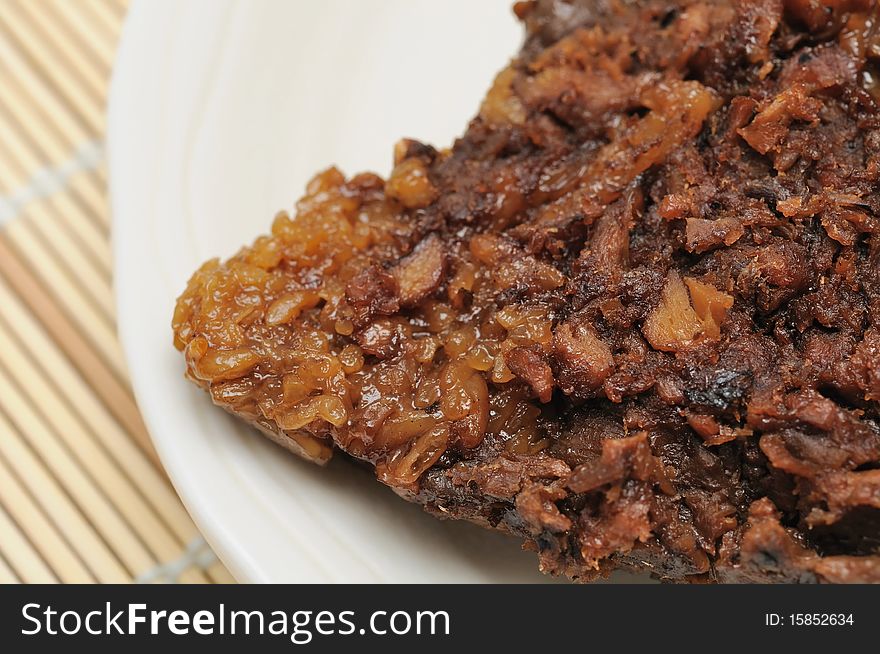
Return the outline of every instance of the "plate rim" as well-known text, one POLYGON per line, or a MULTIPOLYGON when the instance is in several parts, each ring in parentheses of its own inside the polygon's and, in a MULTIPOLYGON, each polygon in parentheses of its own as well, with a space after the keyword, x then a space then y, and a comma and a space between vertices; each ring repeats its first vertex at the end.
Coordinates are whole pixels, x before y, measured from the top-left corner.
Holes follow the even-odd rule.
MULTIPOLYGON (((131 158, 126 152, 132 143, 141 144, 145 137, 132 131, 132 124, 123 113, 138 99, 157 91, 150 83, 162 88, 173 75, 160 73, 155 61, 145 62, 142 49, 145 39, 152 52, 175 41, 169 34, 173 29, 161 30, 161 39, 147 39, 156 36, 156 24, 175 27, 171 14, 190 4, 135 0, 125 21, 110 86, 107 133, 109 196, 113 217, 111 235, 114 270, 114 293, 117 304, 118 331, 136 400, 159 456, 177 493, 201 533, 233 575, 240 581, 248 583, 271 583, 277 581, 278 565, 268 562, 243 540, 234 526, 240 526, 240 522, 226 523, 197 476, 192 474, 178 449, 172 446, 167 424, 160 414, 153 415, 161 407, 160 398, 152 387, 146 390, 140 387, 155 377, 155 369, 149 365, 142 354, 134 356, 146 332, 136 324, 137 314, 126 309, 131 299, 128 292, 137 277, 128 278, 132 271, 120 262, 138 245, 137 236, 143 236, 144 227, 137 227, 131 216, 155 213, 147 209, 131 212, 132 200, 125 196, 137 171, 118 164, 131 158), (124 214, 127 220, 117 219, 124 214)), ((138 170, 163 162, 161 147, 148 140, 145 150, 149 156, 138 162, 138 170)), ((278 517, 277 506, 260 504, 259 511, 253 510, 253 504, 243 503, 249 512, 263 517, 271 525, 278 517)), ((230 12, 242 0, 211 0, 211 9, 226 7, 230 12)), ((340 576, 323 571, 319 574, 310 570, 310 575, 326 582, 340 581, 340 576)), ((151 174, 147 181, 153 188, 159 183, 159 175, 151 174)), ((400 577, 388 568, 377 580, 388 581, 382 577, 400 577)), ((496 579, 490 571, 489 578, 476 577, 471 583, 496 579)), ((516 542, 511 540, 510 549, 516 550, 516 542)), ((241 498, 235 498, 239 509, 242 504, 241 498)), ((254 485, 249 490, 265 490, 254 485)), ((157 108, 165 106, 156 101, 157 108)))

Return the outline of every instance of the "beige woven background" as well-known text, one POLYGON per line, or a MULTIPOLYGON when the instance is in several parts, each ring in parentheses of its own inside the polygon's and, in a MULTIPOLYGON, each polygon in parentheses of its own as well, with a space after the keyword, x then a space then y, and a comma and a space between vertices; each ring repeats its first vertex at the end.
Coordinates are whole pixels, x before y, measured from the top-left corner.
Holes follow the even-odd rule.
POLYGON ((164 475, 132 397, 116 334, 103 141, 107 87, 128 0, 0 0, 0 582, 229 582, 234 581, 202 539, 164 475))

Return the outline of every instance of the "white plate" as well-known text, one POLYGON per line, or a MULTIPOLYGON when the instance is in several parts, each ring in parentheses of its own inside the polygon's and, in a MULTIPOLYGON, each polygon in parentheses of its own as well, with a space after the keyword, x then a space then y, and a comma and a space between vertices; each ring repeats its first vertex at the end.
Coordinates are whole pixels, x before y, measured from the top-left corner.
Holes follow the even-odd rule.
POLYGON ((190 275, 207 258, 230 255, 268 229, 275 211, 292 206, 312 174, 334 163, 350 174, 364 170, 389 172, 393 143, 402 136, 413 136, 444 147, 463 130, 493 78, 519 46, 522 33, 510 10, 511 0, 189 0, 185 2, 136 1, 126 22, 112 87, 109 123, 109 143, 116 286, 120 331, 138 402, 166 468, 196 523, 237 579, 250 582, 541 582, 534 555, 520 551, 516 540, 466 524, 440 522, 399 499, 369 474, 340 460, 323 470, 289 455, 212 405, 207 395, 184 381, 182 356, 172 348, 170 322, 174 301, 190 275))

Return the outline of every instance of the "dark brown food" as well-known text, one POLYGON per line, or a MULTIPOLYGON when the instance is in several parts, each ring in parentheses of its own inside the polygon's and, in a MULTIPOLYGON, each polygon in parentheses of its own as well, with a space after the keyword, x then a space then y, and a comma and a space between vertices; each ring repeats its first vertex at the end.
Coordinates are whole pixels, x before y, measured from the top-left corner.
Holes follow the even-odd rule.
POLYGON ((541 570, 586 581, 617 568, 647 571, 664 580, 823 582, 880 581, 880 115, 878 9, 875 0, 578 0, 517 3, 528 34, 521 56, 499 74, 469 129, 450 151, 402 140, 388 181, 367 173, 347 180, 334 168, 315 177, 292 217, 281 213, 266 236, 227 262, 209 261, 193 276, 174 313, 175 345, 186 354, 187 374, 220 404, 313 461, 324 462, 337 450, 373 465, 380 480, 440 517, 466 519, 516 534, 539 555, 541 570))

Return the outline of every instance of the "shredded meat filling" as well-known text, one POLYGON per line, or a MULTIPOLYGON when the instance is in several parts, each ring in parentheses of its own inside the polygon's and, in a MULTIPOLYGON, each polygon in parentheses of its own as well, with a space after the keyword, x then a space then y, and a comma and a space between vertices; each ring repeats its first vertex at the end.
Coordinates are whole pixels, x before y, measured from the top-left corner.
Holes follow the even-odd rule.
POLYGON ((192 276, 173 313, 174 345, 184 353, 187 375, 222 406, 318 464, 338 453, 372 464, 380 481, 442 517, 466 519, 515 534, 537 553, 543 571, 588 581, 617 569, 647 571, 663 580, 826 582, 880 581, 880 74, 880 10, 873 0, 539 0, 514 6, 527 31, 522 52, 497 77, 463 137, 445 151, 408 139, 397 144, 389 179, 366 173, 347 179, 334 168, 315 176, 293 213, 278 214, 269 233, 227 261, 209 261, 192 276))

